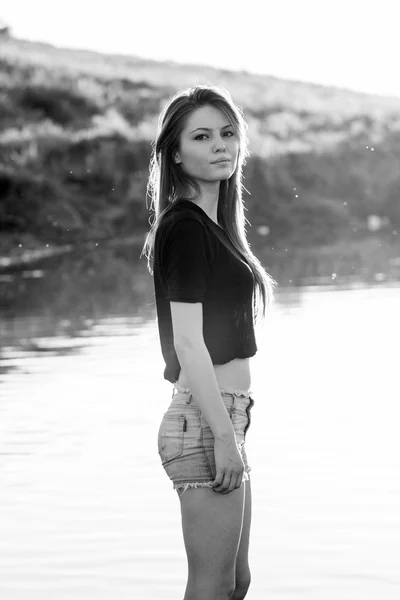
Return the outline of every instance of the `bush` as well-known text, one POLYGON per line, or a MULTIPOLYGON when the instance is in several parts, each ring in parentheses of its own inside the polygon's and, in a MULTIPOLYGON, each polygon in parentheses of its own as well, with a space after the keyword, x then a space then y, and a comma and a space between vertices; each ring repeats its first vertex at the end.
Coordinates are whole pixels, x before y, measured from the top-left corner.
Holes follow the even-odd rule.
POLYGON ((17 105, 23 112, 27 120, 29 120, 29 115, 42 119, 49 119, 56 123, 65 127, 73 125, 75 128, 79 128, 88 123, 93 115, 99 114, 100 110, 94 102, 71 89, 67 88, 30 84, 19 88, 12 89, 12 96, 17 105))

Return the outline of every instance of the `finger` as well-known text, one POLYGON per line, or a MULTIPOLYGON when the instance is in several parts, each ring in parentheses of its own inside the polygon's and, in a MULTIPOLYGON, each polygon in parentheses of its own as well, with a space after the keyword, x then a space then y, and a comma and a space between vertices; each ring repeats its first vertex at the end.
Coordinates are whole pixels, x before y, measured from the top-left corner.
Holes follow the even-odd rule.
POLYGON ((216 477, 216 478, 212 484, 212 489, 215 491, 220 491, 221 489, 222 483, 224 478, 224 474, 222 473, 221 475, 216 477))
POLYGON ((214 491, 221 493, 227 489, 228 486, 229 488, 230 479, 230 475, 227 473, 223 473, 221 482, 215 487, 214 486, 214 491))
POLYGON ((224 476, 224 472, 218 472, 212 484, 212 486, 213 488, 218 487, 222 483, 224 476))
POLYGON ((239 474, 237 478, 235 487, 236 489, 240 488, 241 484, 242 486, 243 480, 243 474, 239 474))
MULTIPOLYGON (((230 493, 236 489, 238 488, 237 483, 238 480, 237 477, 232 477, 229 487, 226 491, 225 494, 230 493)), ((240 488, 240 485, 239 486, 240 488)))
POLYGON ((242 476, 240 475, 238 476, 232 476, 228 489, 224 491, 226 492, 220 492, 223 494, 229 494, 235 490, 240 487, 241 483, 242 476))
POLYGON ((216 490, 223 494, 229 493, 230 489, 232 486, 233 481, 232 479, 232 475, 226 473, 223 481, 221 485, 219 491, 218 489, 216 490))
POLYGON ((240 488, 242 481, 242 474, 239 475, 235 477, 232 476, 229 488, 224 492, 220 492, 226 494, 231 492, 235 489, 236 489, 240 488))

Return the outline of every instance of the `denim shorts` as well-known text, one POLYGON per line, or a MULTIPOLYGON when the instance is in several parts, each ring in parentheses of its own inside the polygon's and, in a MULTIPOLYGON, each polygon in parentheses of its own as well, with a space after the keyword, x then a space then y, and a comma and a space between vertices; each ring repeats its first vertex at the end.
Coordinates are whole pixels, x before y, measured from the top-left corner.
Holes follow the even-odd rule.
MULTIPOLYGON (((214 453, 214 437, 210 427, 204 418, 191 393, 189 388, 183 388, 174 383, 172 401, 163 416, 158 433, 158 452, 165 471, 173 483, 173 488, 180 496, 189 488, 210 487, 216 476, 216 469, 214 453)), ((245 448, 245 437, 251 423, 251 417, 250 412, 254 404, 251 391, 233 389, 229 390, 220 388, 221 397, 226 407, 236 435, 236 440, 245 468, 242 481, 249 480, 249 475, 251 468, 248 463, 245 448)))

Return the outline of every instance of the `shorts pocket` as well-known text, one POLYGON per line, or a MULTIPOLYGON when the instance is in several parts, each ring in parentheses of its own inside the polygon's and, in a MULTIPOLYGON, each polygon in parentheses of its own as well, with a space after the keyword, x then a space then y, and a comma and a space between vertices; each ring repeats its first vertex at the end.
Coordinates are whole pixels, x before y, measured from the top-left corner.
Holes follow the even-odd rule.
POLYGON ((183 451, 183 444, 184 432, 186 428, 186 420, 184 415, 170 415, 166 414, 163 418, 158 433, 158 452, 163 464, 179 457, 183 451))

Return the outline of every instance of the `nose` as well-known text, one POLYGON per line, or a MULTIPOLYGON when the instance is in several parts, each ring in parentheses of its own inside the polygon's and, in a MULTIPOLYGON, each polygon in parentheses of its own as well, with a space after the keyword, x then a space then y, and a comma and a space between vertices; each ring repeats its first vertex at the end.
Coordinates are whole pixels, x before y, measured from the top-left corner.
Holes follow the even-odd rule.
POLYGON ((218 138, 215 144, 215 148, 213 148, 219 152, 223 151, 226 149, 226 145, 224 140, 222 138, 218 138))

